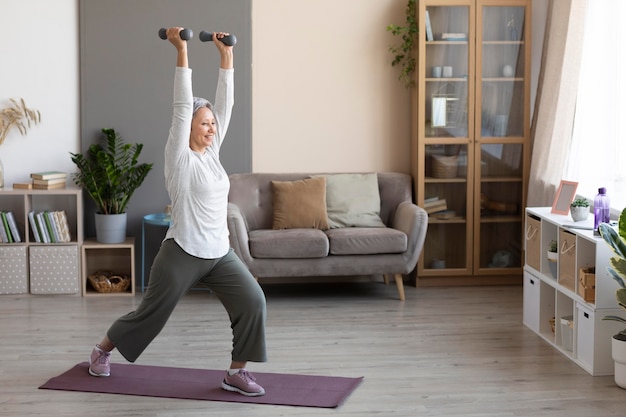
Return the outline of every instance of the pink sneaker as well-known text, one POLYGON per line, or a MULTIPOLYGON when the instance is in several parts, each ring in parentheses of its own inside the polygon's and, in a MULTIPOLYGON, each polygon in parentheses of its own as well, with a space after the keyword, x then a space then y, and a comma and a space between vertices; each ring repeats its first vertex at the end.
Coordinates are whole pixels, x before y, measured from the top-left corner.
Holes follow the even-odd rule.
POLYGON ((222 384, 222 389, 229 391, 236 392, 246 396, 261 396, 265 394, 265 390, 261 386, 257 384, 254 376, 245 369, 241 369, 238 373, 231 375, 227 372, 222 384))
POLYGON ((93 376, 100 377, 106 377, 110 376, 110 357, 111 353, 103 350, 97 347, 92 350, 89 360, 89 374, 93 376))

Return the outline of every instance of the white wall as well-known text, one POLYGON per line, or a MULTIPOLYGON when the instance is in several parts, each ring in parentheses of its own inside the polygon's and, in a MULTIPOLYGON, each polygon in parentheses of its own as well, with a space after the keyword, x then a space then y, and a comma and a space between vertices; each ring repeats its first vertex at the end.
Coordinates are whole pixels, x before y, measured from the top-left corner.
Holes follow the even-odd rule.
MULTIPOLYGON (((253 0, 253 130, 253 170, 257 172, 322 171, 374 171, 379 170, 410 171, 410 95, 397 79, 397 69, 390 66, 391 56, 387 49, 394 39, 384 28, 390 23, 403 24, 406 0, 253 0)), ((4 162, 6 184, 27 180, 30 172, 42 170, 75 170, 68 153, 79 150, 79 111, 78 0, 0 0, 0 26, 3 36, 0 72, 0 106, 5 107, 10 97, 23 97, 28 105, 41 110, 43 121, 23 137, 14 131, 0 148, 0 159, 4 162)), ((535 75, 540 61, 540 26, 533 34, 533 70, 535 75)), ((543 0, 534 0, 536 11, 540 10, 543 0)), ((543 25, 546 16, 533 16, 543 25)))
POLYGON ((381 170, 410 171, 410 94, 397 79, 398 70, 390 66, 392 56, 387 49, 396 40, 385 30, 389 23, 404 24, 405 0, 321 0, 309 1, 277 0, 253 0, 253 35, 253 123, 253 172, 324 171, 374 171, 381 170))
POLYGON ((78 0, 0 0, 0 27, 2 31, 0 78, 0 109, 10 106, 9 98, 23 98, 28 107, 38 109, 43 117, 41 123, 31 128, 26 136, 21 136, 17 130, 12 130, 4 143, 0 147, 0 159, 4 165, 6 185, 10 187, 13 182, 29 181, 30 172, 46 170, 58 170, 71 172, 75 170, 68 153, 79 151, 79 65, 78 42, 78 0))

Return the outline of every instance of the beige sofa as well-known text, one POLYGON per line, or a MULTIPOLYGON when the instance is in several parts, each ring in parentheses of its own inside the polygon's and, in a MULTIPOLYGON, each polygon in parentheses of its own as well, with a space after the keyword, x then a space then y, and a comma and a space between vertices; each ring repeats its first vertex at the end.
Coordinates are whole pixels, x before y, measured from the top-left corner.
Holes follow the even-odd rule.
POLYGON ((329 277, 383 275, 385 282, 393 274, 400 299, 404 301, 403 275, 409 274, 415 267, 423 246, 428 222, 426 211, 412 203, 412 184, 410 176, 402 173, 383 172, 363 174, 255 173, 232 174, 228 210, 228 222, 231 246, 257 279, 276 277, 329 277), (285 223, 286 218, 314 213, 324 211, 314 219, 291 218, 292 226, 285 223), (368 211, 373 205, 378 213, 363 215, 359 212, 356 220, 350 217, 355 210, 368 211), (295 195, 291 192, 299 187, 295 195), (320 177, 324 185, 320 186, 320 177), (347 220, 344 216, 348 212, 347 220))

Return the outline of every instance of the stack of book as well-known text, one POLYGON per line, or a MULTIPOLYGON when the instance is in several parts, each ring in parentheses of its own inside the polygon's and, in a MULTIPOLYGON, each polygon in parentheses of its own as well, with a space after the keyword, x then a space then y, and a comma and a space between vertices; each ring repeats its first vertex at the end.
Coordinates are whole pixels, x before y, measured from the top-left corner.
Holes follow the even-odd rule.
POLYGON ((438 213, 447 210, 447 203, 445 199, 439 199, 438 197, 435 197, 424 200, 424 208, 428 214, 438 213))
POLYGON ((66 172, 54 171, 31 173, 31 183, 14 183, 12 188, 29 189, 57 189, 66 187, 67 176, 68 176, 66 172))
POLYGON ((28 216, 31 228, 36 242, 43 243, 66 243, 71 241, 71 235, 67 218, 65 211, 43 211, 38 213, 31 211, 28 216))
POLYGON ((0 228, 0 243, 17 243, 21 242, 21 237, 13 214, 10 210, 9 212, 3 211, 0 214, 1 223, 0 228))

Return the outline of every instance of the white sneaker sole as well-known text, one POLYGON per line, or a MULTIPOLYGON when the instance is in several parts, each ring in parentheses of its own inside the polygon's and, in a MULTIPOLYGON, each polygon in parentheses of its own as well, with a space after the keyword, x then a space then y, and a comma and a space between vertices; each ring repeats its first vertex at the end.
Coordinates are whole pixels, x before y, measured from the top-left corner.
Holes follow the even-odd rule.
POLYGON ((110 376, 110 372, 108 373, 97 373, 91 370, 91 357, 89 357, 88 362, 90 365, 88 371, 91 376, 98 377, 108 377, 110 376))
POLYGON ((262 396, 265 394, 264 390, 260 392, 248 392, 244 391, 237 387, 227 384, 224 380, 222 383, 222 389, 232 392, 236 392, 245 396, 251 397, 262 396))

